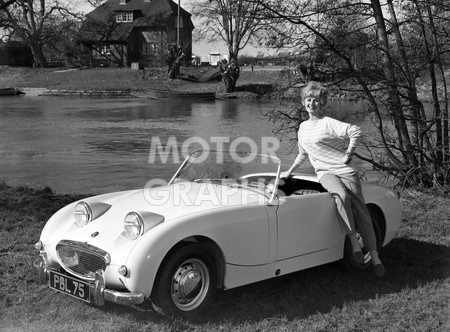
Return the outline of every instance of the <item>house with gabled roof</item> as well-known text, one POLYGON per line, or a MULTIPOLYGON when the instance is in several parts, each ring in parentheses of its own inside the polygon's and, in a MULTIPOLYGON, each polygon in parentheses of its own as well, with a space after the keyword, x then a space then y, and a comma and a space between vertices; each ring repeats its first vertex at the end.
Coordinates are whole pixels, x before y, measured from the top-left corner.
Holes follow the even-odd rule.
POLYGON ((82 65, 95 66, 128 66, 138 63, 141 68, 145 66, 159 67, 165 65, 165 55, 170 46, 178 42, 185 55, 185 59, 190 60, 192 55, 192 33, 194 26, 189 13, 172 0, 108 0, 88 14, 80 29, 78 41, 80 48, 80 58, 82 65))

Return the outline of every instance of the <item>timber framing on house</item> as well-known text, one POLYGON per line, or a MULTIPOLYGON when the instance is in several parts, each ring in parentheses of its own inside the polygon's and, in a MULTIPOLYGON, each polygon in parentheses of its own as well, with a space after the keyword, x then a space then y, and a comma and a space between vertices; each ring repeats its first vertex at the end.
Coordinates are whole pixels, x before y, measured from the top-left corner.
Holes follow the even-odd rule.
POLYGON ((83 66, 129 66, 133 63, 138 63, 140 68, 145 66, 158 67, 166 65, 165 56, 170 44, 177 44, 177 35, 179 30, 179 43, 185 55, 185 59, 190 60, 192 55, 192 32, 194 28, 191 18, 191 14, 182 8, 178 11, 178 4, 171 0, 109 0, 86 15, 86 19, 81 26, 78 40, 80 61, 83 66), (180 17, 178 21, 178 12, 180 17))

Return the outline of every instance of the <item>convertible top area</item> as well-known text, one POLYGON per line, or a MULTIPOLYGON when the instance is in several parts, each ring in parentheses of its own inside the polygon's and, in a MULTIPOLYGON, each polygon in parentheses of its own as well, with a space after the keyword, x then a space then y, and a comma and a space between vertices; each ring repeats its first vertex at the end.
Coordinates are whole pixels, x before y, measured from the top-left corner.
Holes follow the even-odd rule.
MULTIPOLYGON (((309 179, 304 176, 300 175, 296 175, 285 179, 280 179, 280 181, 277 192, 278 196, 290 196, 294 194, 299 195, 302 191, 302 194, 315 193, 326 193, 327 191, 321 184, 313 179, 309 179)), ((247 180, 258 181, 262 181, 266 183, 274 183, 276 174, 268 174, 256 173, 245 177, 247 180)))
POLYGON ((281 180, 278 189, 278 194, 281 195, 289 196, 296 192, 300 190, 304 190, 305 192, 310 191, 314 191, 322 193, 323 192, 327 192, 320 183, 307 180, 291 177, 286 179, 281 180))

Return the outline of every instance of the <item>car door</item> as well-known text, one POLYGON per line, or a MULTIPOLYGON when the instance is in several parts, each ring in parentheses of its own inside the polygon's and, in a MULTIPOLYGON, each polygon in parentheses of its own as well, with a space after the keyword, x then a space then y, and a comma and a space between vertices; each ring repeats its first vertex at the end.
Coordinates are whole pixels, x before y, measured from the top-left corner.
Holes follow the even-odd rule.
POLYGON ((342 232, 339 227, 337 220, 337 214, 335 202, 329 193, 316 193, 314 194, 296 195, 280 197, 277 213, 277 260, 281 260, 303 255, 319 251, 337 246, 340 238, 339 235, 342 232))

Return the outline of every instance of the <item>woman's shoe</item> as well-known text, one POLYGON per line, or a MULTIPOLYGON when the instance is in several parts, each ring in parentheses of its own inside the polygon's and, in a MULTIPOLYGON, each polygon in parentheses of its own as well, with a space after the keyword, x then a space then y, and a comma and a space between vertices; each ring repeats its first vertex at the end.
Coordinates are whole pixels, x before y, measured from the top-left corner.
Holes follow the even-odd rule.
POLYGON ((378 263, 373 265, 374 271, 376 275, 376 276, 381 277, 385 276, 386 273, 384 265, 382 263, 378 263))
POLYGON ((357 251, 353 253, 353 257, 354 261, 358 264, 364 264, 365 262, 364 256, 362 252, 363 251, 357 251))

